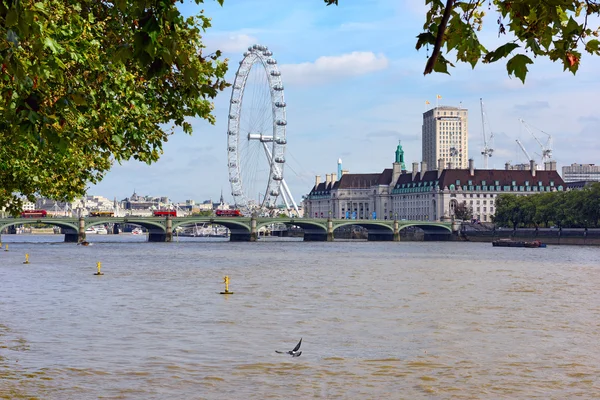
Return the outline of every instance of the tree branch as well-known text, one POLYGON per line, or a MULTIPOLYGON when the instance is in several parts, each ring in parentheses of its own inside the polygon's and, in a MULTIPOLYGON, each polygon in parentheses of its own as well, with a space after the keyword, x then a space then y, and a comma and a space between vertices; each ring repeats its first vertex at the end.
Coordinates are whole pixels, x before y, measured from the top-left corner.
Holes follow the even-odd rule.
POLYGON ((424 71, 424 75, 430 74, 433 70, 435 64, 439 55, 443 42, 443 38, 446 28, 455 0, 447 0, 442 19, 439 26, 436 39, 432 53, 431 57, 429 58, 424 71))

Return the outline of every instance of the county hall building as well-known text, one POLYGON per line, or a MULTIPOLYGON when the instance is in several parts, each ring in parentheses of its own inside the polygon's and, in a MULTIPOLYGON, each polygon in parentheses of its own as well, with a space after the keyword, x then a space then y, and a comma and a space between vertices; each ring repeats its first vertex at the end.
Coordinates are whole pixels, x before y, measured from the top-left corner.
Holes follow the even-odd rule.
POLYGON ((454 216, 454 210, 457 205, 464 202, 472 208, 474 218, 482 222, 491 222, 495 211, 495 198, 501 194, 531 195, 543 192, 560 191, 565 190, 565 183, 556 170, 556 161, 546 162, 543 170, 539 170, 532 160, 528 170, 515 170, 507 163, 504 170, 491 169, 479 170, 475 168, 473 159, 469 159, 466 168, 455 168, 452 162, 445 163, 441 156, 436 165, 430 168, 426 162, 412 163, 412 171, 406 171, 402 146, 398 144, 395 160, 391 167, 379 173, 352 174, 342 170, 338 164, 338 173, 327 174, 324 183, 318 175, 313 188, 303 199, 306 218, 362 219, 399 219, 429 221, 451 220, 454 216))

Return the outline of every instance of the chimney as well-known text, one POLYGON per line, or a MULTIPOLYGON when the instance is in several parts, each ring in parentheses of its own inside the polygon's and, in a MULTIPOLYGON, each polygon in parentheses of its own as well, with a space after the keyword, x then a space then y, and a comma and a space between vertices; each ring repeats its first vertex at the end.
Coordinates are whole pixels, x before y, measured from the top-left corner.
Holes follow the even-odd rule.
POLYGON ((510 170, 511 168, 511 166, 509 162, 506 162, 505 165, 505 170, 510 170))
POLYGON ((317 175, 316 177, 315 175, 315 187, 319 185, 321 181, 321 176, 317 175))
POLYGON ((447 169, 453 169, 453 164, 452 162, 448 162, 447 165, 447 169))
POLYGON ((331 175, 331 179, 332 183, 333 183, 337 182, 337 173, 332 173, 331 175))
POLYGON ((549 161, 550 166, 550 170, 552 171, 556 171, 557 169, 557 162, 555 161, 549 161))
POLYGON ((534 160, 530 160, 530 168, 532 176, 535 177, 536 175, 536 167, 535 162, 534 160))
POLYGON ((425 173, 426 171, 427 173, 427 163, 424 161, 421 162, 421 166, 420 179, 422 180, 425 173))
POLYGON ((415 180, 415 178, 418 172, 418 164, 417 162, 413 162, 412 165, 412 180, 415 180))
POLYGON ((393 163, 392 166, 392 179, 390 183, 391 186, 395 186, 396 182, 397 182, 402 172, 401 169, 401 164, 399 163, 393 163))
POLYGON ((441 175, 444 168, 443 165, 443 158, 439 158, 438 161, 437 173, 437 177, 440 178, 441 175))
POLYGON ((469 170, 470 176, 474 176, 475 168, 474 164, 474 160, 472 158, 468 160, 469 170))
POLYGON ((329 186, 330 182, 331 184, 331 174, 326 174, 326 178, 325 183, 326 183, 326 187, 329 186))
POLYGON ((348 174, 349 172, 349 170, 345 169, 344 169, 341 171, 340 178, 344 175, 348 174))

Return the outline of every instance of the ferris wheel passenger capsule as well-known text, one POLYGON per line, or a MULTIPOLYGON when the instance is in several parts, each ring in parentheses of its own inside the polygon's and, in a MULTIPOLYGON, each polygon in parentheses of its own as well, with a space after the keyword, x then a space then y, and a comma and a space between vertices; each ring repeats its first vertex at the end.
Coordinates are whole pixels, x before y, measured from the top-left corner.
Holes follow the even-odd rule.
POLYGON ((287 144, 287 140, 283 138, 276 138, 275 141, 277 144, 283 145, 287 144))
POLYGON ((273 65, 277 64, 277 61, 275 59, 271 58, 267 59, 267 64, 273 65))
POLYGON ((280 108, 285 107, 286 107, 286 103, 284 102, 275 102, 275 106, 280 108))
POLYGON ((274 85, 273 88, 274 90, 279 91, 283 91, 284 89, 283 85, 281 85, 277 84, 279 85, 274 85))
POLYGON ((274 158, 275 162, 280 163, 285 163, 285 158, 281 156, 279 156, 274 158))
POLYGON ((273 76, 281 76, 281 75, 280 71, 274 70, 276 71, 271 71, 270 75, 271 74, 273 76))
POLYGON ((287 121, 285 120, 277 120, 276 123, 278 126, 283 126, 287 125, 287 121))

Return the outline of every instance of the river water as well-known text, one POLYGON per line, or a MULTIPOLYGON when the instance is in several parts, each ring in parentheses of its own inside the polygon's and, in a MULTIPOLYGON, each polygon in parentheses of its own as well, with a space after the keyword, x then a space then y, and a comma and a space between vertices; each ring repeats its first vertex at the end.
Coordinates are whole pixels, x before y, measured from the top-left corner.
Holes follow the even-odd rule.
POLYGON ((145 243, 145 236, 104 236, 91 238, 92 246, 59 243, 63 236, 3 235, 0 253, 0 399, 278 399, 301 398, 346 399, 530 399, 600 398, 600 247, 551 246, 545 249, 499 248, 487 243, 426 242, 345 242, 323 243, 275 239, 249 243, 182 238, 173 243, 145 243), (292 349, 302 337, 302 356, 295 358, 274 351, 292 349), (224 275, 229 277, 231 295, 221 295, 224 275), (95 276, 97 262, 101 262, 103 276, 95 276), (22 264, 27 253, 31 264, 22 264))

